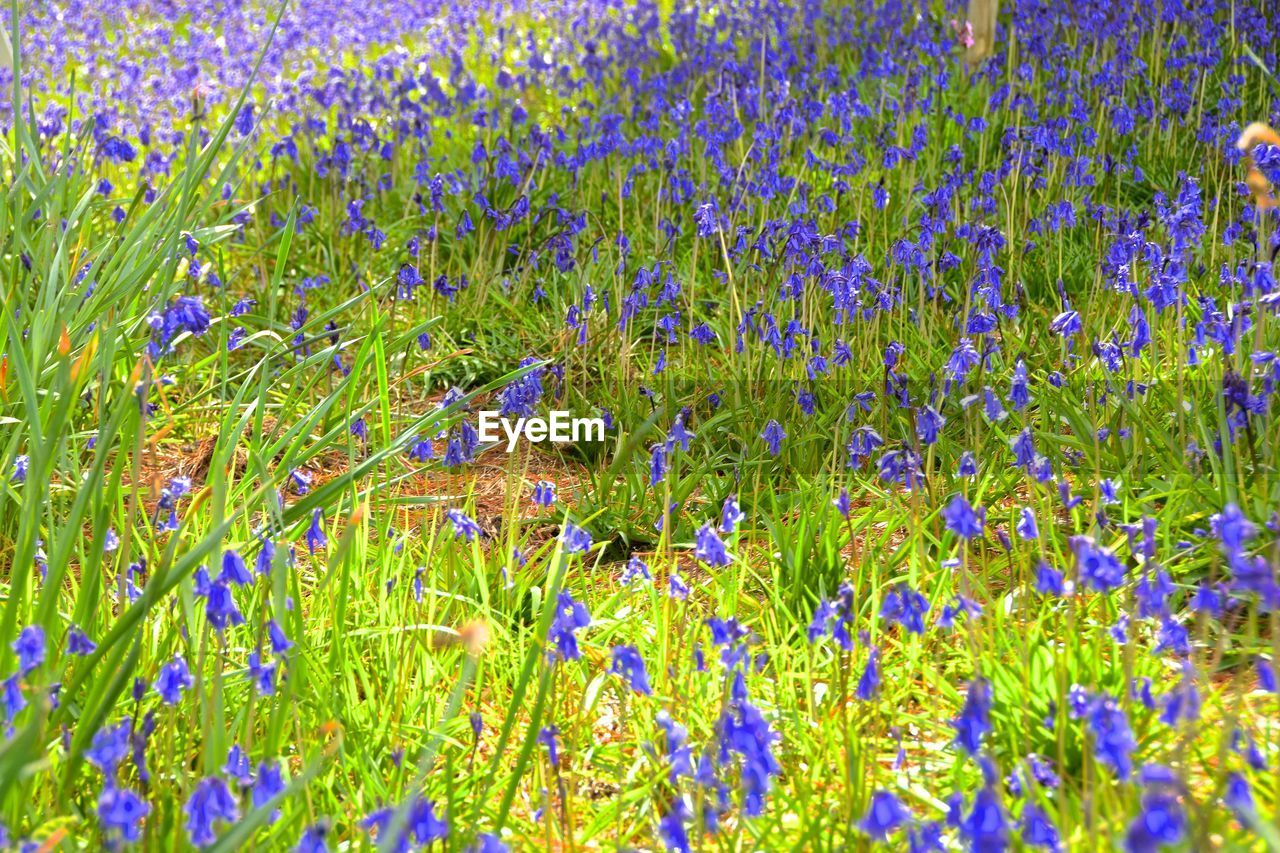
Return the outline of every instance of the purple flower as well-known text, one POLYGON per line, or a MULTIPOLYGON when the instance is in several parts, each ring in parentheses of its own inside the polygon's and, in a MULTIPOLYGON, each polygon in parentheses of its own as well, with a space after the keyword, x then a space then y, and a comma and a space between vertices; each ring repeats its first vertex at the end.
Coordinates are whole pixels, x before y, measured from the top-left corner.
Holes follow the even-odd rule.
POLYGON ((554 725, 541 728, 537 736, 537 742, 545 746, 548 751, 548 757, 553 768, 559 768, 559 756, 557 736, 559 732, 558 728, 554 725))
POLYGON ((581 655, 575 634, 578 630, 587 627, 591 621, 589 612, 583 604, 574 600, 568 591, 561 591, 558 596, 556 613, 549 628, 548 641, 554 645, 553 657, 557 657, 562 660, 577 660, 581 655))
POLYGON ((924 634, 924 616, 930 607, 924 596, 913 590, 906 583, 901 583, 887 594, 881 607, 880 615, 891 623, 901 624, 909 633, 924 634))
POLYGON ((629 586, 636 581, 641 579, 646 580, 651 580, 651 575, 648 567, 637 555, 633 554, 629 559, 626 567, 620 579, 620 583, 624 586, 629 586))
POLYGON ((849 494, 847 489, 841 489, 840 493, 832 500, 833 505, 844 519, 848 520, 851 512, 851 504, 849 494))
POLYGON ((410 834, 418 845, 426 846, 447 838, 449 831, 448 823, 436 813, 435 803, 423 797, 416 797, 410 807, 407 826, 410 834))
POLYGON ((217 580, 210 580, 206 569, 203 566, 197 570, 195 577, 195 594, 204 598, 206 615, 211 625, 220 632, 231 626, 243 624, 245 620, 235 602, 230 588, 227 582, 221 578, 217 580))
POLYGON ((270 574, 276 551, 275 543, 272 540, 264 538, 262 541, 262 546, 255 560, 255 564, 254 571, 261 576, 269 576, 270 574))
POLYGON ((779 455, 782 442, 787 436, 781 425, 775 420, 771 419, 767 423, 761 435, 767 445, 770 455, 774 457, 779 455))
POLYGON ((68 631, 67 642, 67 653, 80 656, 91 654, 96 650, 96 644, 78 626, 72 625, 68 631))
POLYGON ((884 839, 899 828, 911 822, 912 816, 910 812, 898 799, 895 795, 887 791, 880 790, 873 793, 870 805, 866 814, 860 824, 860 828, 874 839, 884 839))
POLYGON ((1042 848, 1052 851, 1057 851, 1061 850, 1060 836, 1056 828, 1043 811, 1034 802, 1028 802, 1023 809, 1021 821, 1021 837, 1023 842, 1030 847, 1042 848))
POLYGON ((224 781, 219 777, 207 777, 200 781, 184 806, 184 810, 187 815, 186 827, 190 841, 195 847, 206 847, 211 845, 218 839, 213 826, 218 822, 235 823, 239 818, 237 803, 224 781))
POLYGON ((1185 818, 1181 806, 1174 795, 1161 790, 1149 792, 1143 796, 1140 814, 1130 825, 1125 837, 1125 849, 1131 853, 1153 853, 1163 847, 1180 843, 1185 833, 1185 818))
POLYGON ((21 630, 17 638, 12 642, 10 647, 18 658, 20 672, 25 675, 41 665, 45 659, 46 653, 46 642, 45 633, 42 627, 38 625, 28 625, 21 630))
POLYGON ((1034 540, 1038 538, 1039 533, 1034 512, 1030 507, 1023 507, 1020 511, 1018 521, 1016 525, 1016 530, 1020 537, 1027 540, 1034 540))
POLYGON ((1062 572, 1041 561, 1037 565, 1034 588, 1039 593, 1043 595, 1052 595, 1059 596, 1063 594, 1065 587, 1064 577, 1062 572))
POLYGON ((160 672, 154 684, 154 689, 161 698, 162 702, 168 705, 175 705, 180 701, 182 691, 188 689, 194 685, 194 679, 189 670, 188 665, 181 655, 175 654, 173 659, 161 667, 160 672))
POLYGON ((1086 722, 1093 739, 1095 755, 1098 761, 1113 768, 1119 778, 1126 780, 1132 775, 1132 754, 1138 745, 1124 711, 1110 695, 1104 693, 1094 697, 1083 696, 1083 708, 1073 708, 1073 714, 1086 717, 1086 722))
POLYGON ((742 511, 735 497, 731 496, 726 498, 722 507, 721 519, 719 528, 720 532, 729 535, 734 533, 737 524, 745 519, 745 515, 742 511))
POLYGON ((322 511, 318 508, 313 511, 311 523, 305 537, 309 551, 313 554, 327 547, 328 541, 324 531, 322 511))
POLYGON ((1004 810, 997 794, 991 787, 984 787, 976 794, 971 811, 960 824, 960 833, 969 843, 969 849, 975 851, 1001 851, 1006 848, 1008 840, 1008 825, 1004 810))
POLYGON ((971 755, 977 755, 981 749, 982 739, 992 729, 990 715, 992 700, 992 689, 989 682, 981 678, 977 678, 969 682, 965 703, 960 714, 952 720, 952 726, 956 731, 955 743, 971 755))
POLYGON ((855 695, 859 700, 870 701, 878 695, 881 684, 881 678, 879 664, 880 652, 878 648, 872 648, 869 653, 867 663, 856 687, 855 695))
POLYGON ((956 494, 941 513, 947 529, 963 539, 971 539, 982 535, 984 523, 985 510, 975 511, 968 501, 963 495, 956 494))
POLYGON ((108 831, 118 831, 123 841, 132 843, 141 840, 141 821, 150 811, 150 806, 139 796, 131 790, 117 788, 109 781, 104 787, 98 799, 97 813, 104 829, 108 831))
POLYGON ((707 522, 697 531, 696 538, 695 556, 703 562, 711 566, 721 567, 729 565, 731 561, 724 542, 717 534, 711 523, 707 522))
POLYGON ((1233 503, 1228 503, 1221 512, 1213 515, 1210 519, 1211 528, 1222 544, 1224 549, 1230 552, 1236 552, 1244 548, 1256 534, 1256 527, 1244 515, 1238 506, 1233 503))
POLYGON ((612 662, 610 672, 624 676, 633 690, 638 693, 645 695, 651 695, 651 689, 648 683, 643 659, 635 646, 620 645, 614 647, 611 651, 612 662))
POLYGON ((1271 661, 1261 657, 1255 659, 1255 665, 1259 683, 1262 690, 1271 693, 1276 693, 1280 692, 1280 688, 1278 688, 1276 675, 1271 661))
POLYGON ((242 556, 236 550, 226 550, 223 555, 221 575, 219 579, 233 584, 244 585, 252 582, 252 576, 249 572, 242 556))
POLYGON ((589 532, 571 522, 566 522, 561 534, 561 540, 566 553, 585 553, 592 547, 593 541, 589 532))
POLYGON ((1076 559, 1079 577, 1088 586, 1098 591, 1108 592, 1122 584, 1125 579, 1125 568, 1113 554, 1097 545, 1092 538, 1085 536, 1076 536, 1071 538, 1071 546, 1076 559))
POLYGON ((548 481, 539 481, 535 486, 533 497, 533 502, 537 505, 546 507, 554 504, 557 498, 556 493, 556 485, 548 481))
POLYGON ((253 783, 252 769, 248 755, 237 743, 233 743, 228 752, 227 758, 223 766, 222 771, 227 777, 235 781, 242 787, 247 787, 253 783))
POLYGON ((477 536, 483 537, 483 532, 477 523, 460 509, 451 508, 446 511, 446 516, 451 524, 455 540, 460 537, 469 542, 473 541, 477 536))
MULTIPOLYGON (((251 792, 251 800, 254 808, 262 808, 275 797, 285 791, 285 786, 279 761, 269 761, 258 764, 256 777, 251 792)), ((271 821, 277 819, 279 815, 279 810, 272 813, 271 821)))
POLYGON ((127 719, 114 726, 105 726, 95 733, 90 746, 85 752, 85 758, 93 765, 97 767, 110 779, 114 777, 116 769, 129 753, 132 721, 127 719))
POLYGON ((282 655, 292 648, 293 644, 275 619, 267 621, 267 632, 269 641, 275 654, 282 655))
POLYGON ((328 821, 323 820, 306 828, 301 837, 298 844, 294 849, 294 853, 328 853, 329 849, 325 840, 330 830, 328 821))
POLYGON ((247 667, 249 676, 253 682, 259 695, 268 696, 275 694, 275 679, 279 663, 270 659, 263 662, 261 650, 255 649, 248 654, 247 667))

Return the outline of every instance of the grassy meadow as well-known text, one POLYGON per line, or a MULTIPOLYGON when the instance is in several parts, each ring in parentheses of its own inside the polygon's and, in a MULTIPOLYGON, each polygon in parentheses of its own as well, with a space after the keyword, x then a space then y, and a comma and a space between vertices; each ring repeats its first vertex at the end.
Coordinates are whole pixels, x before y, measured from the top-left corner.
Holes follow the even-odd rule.
POLYGON ((437 0, 30 3, 6 7, 14 69, 0 71, 0 296, 0 850, 296 850, 1280 850, 1280 432, 1279 135, 1280 15, 1266 2, 1004 0, 990 56, 974 57, 964 4, 808 0, 437 0), (518 421, 556 412, 604 421, 602 441, 482 441, 482 412, 518 421))

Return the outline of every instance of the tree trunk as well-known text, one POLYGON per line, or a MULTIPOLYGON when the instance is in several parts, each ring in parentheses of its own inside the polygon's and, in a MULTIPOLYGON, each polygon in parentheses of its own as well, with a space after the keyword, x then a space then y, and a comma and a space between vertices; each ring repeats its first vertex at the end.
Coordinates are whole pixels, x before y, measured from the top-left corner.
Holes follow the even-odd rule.
POLYGON ((975 65, 991 54, 994 48, 996 20, 998 13, 998 0, 969 0, 968 19, 972 27, 973 44, 967 49, 966 58, 971 65, 975 65))

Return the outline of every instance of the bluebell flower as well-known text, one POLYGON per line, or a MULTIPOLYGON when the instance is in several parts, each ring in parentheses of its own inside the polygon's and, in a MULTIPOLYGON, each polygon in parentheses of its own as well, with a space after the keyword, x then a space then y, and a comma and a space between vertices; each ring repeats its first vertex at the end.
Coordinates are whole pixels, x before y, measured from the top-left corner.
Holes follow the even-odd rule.
POLYGON ((20 672, 15 672, 0 683, 0 704, 4 706, 6 720, 10 722, 28 705, 27 701, 22 691, 20 672))
POLYGON ((1040 560, 1036 569, 1034 587, 1037 592, 1043 595, 1050 595, 1059 596, 1063 594, 1065 589, 1065 583, 1063 573, 1040 560))
POLYGON ((446 516, 451 524, 455 539, 460 537, 469 543, 477 537, 483 537, 483 531, 476 522, 460 509, 452 508, 446 510, 446 516))
POLYGON ((910 811, 890 791, 880 790, 873 793, 868 810, 859 825, 861 829, 874 839, 884 839, 901 827, 910 823, 912 818, 910 811))
POLYGON ((586 553, 592 547, 593 541, 589 532, 571 522, 566 522, 561 533, 561 541, 566 553, 586 553))
POLYGON ((1094 697, 1080 696, 1072 708, 1073 716, 1084 716, 1093 740, 1095 756, 1100 762, 1111 767, 1119 778, 1127 780, 1131 776, 1133 767, 1132 754, 1136 749, 1137 743, 1124 711, 1110 695, 1104 693, 1094 697))
POLYGON ((234 823, 239 820, 239 813, 236 801, 226 784, 220 777, 207 777, 200 781, 184 806, 184 810, 187 815, 186 827, 190 841, 195 847, 206 847, 212 845, 217 839, 214 827, 217 822, 234 823))
POLYGON ((237 743, 233 743, 228 752, 227 758, 222 768, 222 772, 242 787, 247 787, 252 784, 253 780, 252 768, 247 754, 237 743))
POLYGON ((849 519, 851 508, 850 497, 847 489, 842 488, 840 492, 832 502, 837 511, 845 520, 849 519))
POLYGON ((632 554, 620 579, 620 583, 625 586, 629 586, 637 580, 651 580, 651 575, 648 567, 637 555, 632 554))
POLYGON ((231 626, 243 624, 245 619, 235 603, 229 584, 224 579, 210 580, 206 569, 202 566, 197 570, 195 578, 195 594, 205 599, 205 612, 210 624, 220 632, 231 626))
POLYGON ((97 813, 104 829, 109 832, 119 832, 121 840, 130 843, 139 841, 141 837, 141 821, 150 813, 150 806, 137 794, 131 790, 118 788, 108 780, 98 799, 97 813))
POLYGON ((1102 592, 1108 592, 1122 584, 1125 579, 1125 569, 1122 563, 1110 552, 1098 546, 1090 536, 1073 536, 1071 540, 1071 547, 1077 562, 1077 570, 1080 578, 1087 586, 1102 592))
POLYGON ((419 845, 426 846, 447 838, 449 831, 448 822, 437 814, 434 802, 423 797, 415 797, 409 809, 407 828, 414 841, 419 845))
POLYGON ((220 579, 227 582, 242 585, 252 583, 252 576, 249 572, 243 558, 237 551, 228 549, 223 555, 220 579))
POLYGON ((970 681, 966 695, 966 700, 960 714, 952 720, 952 726, 956 731, 955 743, 971 755, 977 755, 981 749, 983 737, 992 730, 990 716, 992 701, 992 690, 990 682, 982 678, 976 678, 970 681))
POLYGON ((563 660, 576 660, 581 656, 576 637, 576 632, 590 624, 590 615, 585 605, 573 599, 569 592, 562 590, 558 595, 556 612, 549 628, 548 640, 554 647, 553 656, 563 660))
POLYGON ((643 659, 635 646, 620 645, 614 647, 611 651, 612 662, 610 672, 622 675, 628 682, 633 691, 644 695, 651 695, 652 691, 648 683, 643 659))
POLYGON ((1061 337, 1068 338, 1075 336, 1083 329, 1083 323, 1077 311, 1067 310, 1058 314, 1050 324, 1050 330, 1061 337))
POLYGON ((29 464, 29 457, 26 455, 19 455, 15 457, 10 480, 11 485, 19 485, 25 482, 28 476, 29 464))
POLYGON ((649 478, 649 483, 651 487, 661 484, 665 479, 667 468, 667 455, 668 449, 666 445, 659 443, 651 447, 649 478))
POLYGON ((116 769, 129 754, 132 729, 132 721, 127 719, 114 726, 105 726, 96 732, 89 747, 84 753, 86 760, 101 770, 108 779, 114 778, 116 769))
POLYGON ((771 419, 766 425, 761 435, 767 445, 770 455, 774 457, 779 455, 782 442, 787 436, 781 425, 775 420, 771 419))
POLYGON ((1017 532, 1022 539, 1033 540, 1038 538, 1039 533, 1034 512, 1030 507, 1023 507, 1020 511, 1018 521, 1016 527, 1017 532))
POLYGON ((1130 853, 1152 853, 1165 846, 1178 844, 1185 835, 1185 818, 1181 806, 1174 795, 1162 790, 1148 792, 1143 798, 1139 815, 1129 826, 1124 841, 1125 849, 1130 853))
POLYGON ((659 819, 658 826, 659 835, 666 850, 676 853, 688 853, 691 849, 686 824, 690 818, 690 808, 682 796, 677 795, 659 819))
POLYGON ((855 694, 858 699, 864 701, 870 701, 880 693, 881 679, 879 663, 880 652, 878 648, 873 647, 869 652, 867 663, 860 677, 856 687, 855 694))
POLYGON ((329 853, 329 848, 325 840, 330 830, 330 824, 323 820, 307 827, 300 838, 298 845, 294 849, 294 853, 329 853))
POLYGON ((685 428, 683 413, 675 418, 666 440, 666 447, 670 449, 677 445, 684 451, 688 452, 690 443, 696 436, 685 428))
POLYGON ((255 561, 255 572, 262 576, 270 576, 276 550, 275 544, 271 539, 263 538, 262 544, 255 561))
POLYGON ((272 648, 273 654, 282 655, 294 646, 276 620, 272 619, 267 622, 267 635, 272 648))
POLYGON ((553 768, 559 768, 559 753, 557 737, 559 733, 558 727, 553 725, 544 727, 538 731, 537 742, 546 747, 548 751, 548 758, 553 768))
POLYGON ((33 624, 25 627, 20 631, 17 638, 12 642, 10 647, 18 658, 19 670, 24 675, 29 673, 44 662, 46 654, 46 641, 44 629, 40 626, 33 624))
POLYGON ((771 778, 779 773, 781 768, 772 752, 772 744, 779 738, 756 707, 743 699, 735 702, 735 711, 724 715, 721 721, 721 745, 726 752, 737 754, 741 759, 741 780, 744 798, 744 811, 748 817, 758 816, 763 813, 771 778))
POLYGON ((1255 667, 1260 688, 1265 691, 1271 693, 1280 693, 1280 689, 1277 684, 1277 678, 1271 661, 1265 658, 1257 657, 1255 660, 1255 667))
POLYGON ((1221 512, 1210 517, 1211 528, 1227 552, 1235 552, 1244 548, 1256 535, 1256 526, 1247 519, 1236 504, 1228 503, 1221 512))
POLYGON ((947 529, 963 539, 971 539, 982 535, 985 514, 983 510, 975 511, 968 501, 963 495, 956 494, 941 513, 947 529))
POLYGON ((278 662, 269 659, 263 662, 261 650, 255 649, 248 654, 247 667, 250 679, 252 680, 259 695, 268 696, 275 694, 275 679, 278 668, 278 662))
POLYGON ((68 631, 67 642, 67 653, 74 655, 83 656, 91 654, 96 650, 96 644, 89 638, 87 634, 76 625, 72 625, 68 631))
POLYGON ((492 833, 480 833, 476 838, 476 842, 468 849, 468 853, 509 853, 510 847, 492 833))
MULTIPOLYGON (((254 808, 262 808, 272 799, 286 790, 279 761, 264 761, 258 765, 256 777, 251 792, 251 800, 254 808)), ((279 816, 279 810, 272 812, 271 821, 277 820, 279 816)))
POLYGON ((1028 802, 1023 809, 1021 820, 1021 839, 1027 846, 1056 852, 1061 850, 1062 846, 1059 833, 1042 809, 1032 802, 1028 802))
POLYGON ((744 520, 745 516, 734 496, 729 496, 723 503, 719 528, 720 532, 729 535, 734 533, 737 524, 744 520))
POLYGON ((154 688, 164 704, 175 705, 180 701, 182 691, 188 689, 194 685, 194 679, 185 660, 179 654, 175 654, 173 659, 161 667, 160 672, 154 684, 154 688))
POLYGON ((328 541, 323 528, 323 518, 322 511, 318 508, 313 511, 311 523, 305 537, 309 551, 313 554, 327 547, 328 541))
POLYGON ((1243 826, 1251 826, 1256 817, 1256 805, 1247 779, 1241 773, 1233 772, 1228 775, 1223 801, 1232 811, 1243 826))
POLYGON ((916 413, 916 434, 922 445, 928 446, 936 443, 940 435, 941 430, 945 423, 945 419, 931 406, 926 405, 919 408, 916 413))
POLYGON ((548 481, 539 481, 535 486, 533 496, 533 500, 536 505, 543 506, 552 506, 556 501, 556 485, 548 481))
POLYGON ((930 607, 924 596, 913 590, 906 583, 901 583, 886 595, 881 607, 880 616, 890 622, 900 624, 910 633, 923 634, 925 629, 924 616, 930 607))
POLYGON ((995 853, 1006 849, 1008 842, 1008 823, 998 795, 991 787, 987 786, 979 790, 975 797, 971 811, 962 821, 959 828, 962 836, 967 840, 970 850, 995 853))
POLYGON ((724 542, 717 534, 711 523, 707 522, 697 531, 696 538, 695 556, 700 560, 710 566, 721 567, 729 565, 731 561, 724 542))

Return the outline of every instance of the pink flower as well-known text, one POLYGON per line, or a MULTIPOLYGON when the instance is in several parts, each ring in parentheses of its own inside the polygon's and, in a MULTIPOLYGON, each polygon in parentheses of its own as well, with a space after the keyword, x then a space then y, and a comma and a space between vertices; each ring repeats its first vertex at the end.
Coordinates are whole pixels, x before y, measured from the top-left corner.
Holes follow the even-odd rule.
POLYGON ((962 26, 954 18, 950 22, 951 27, 958 37, 962 45, 967 49, 974 45, 973 30, 972 23, 966 20, 962 26))

